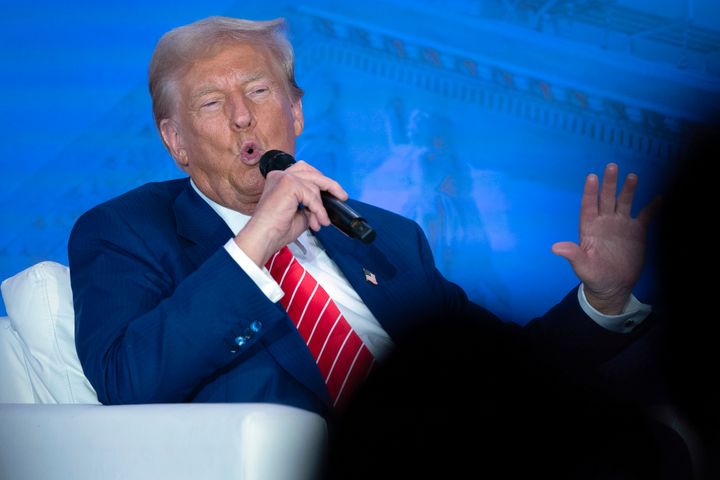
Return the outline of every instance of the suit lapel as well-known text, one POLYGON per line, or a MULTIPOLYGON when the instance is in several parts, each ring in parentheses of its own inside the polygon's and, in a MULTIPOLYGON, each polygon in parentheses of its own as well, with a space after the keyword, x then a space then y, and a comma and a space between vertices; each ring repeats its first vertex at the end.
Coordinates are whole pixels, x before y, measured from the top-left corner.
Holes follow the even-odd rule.
POLYGON ((173 206, 176 219, 178 235, 186 240, 185 252, 196 268, 206 260, 234 235, 225 222, 215 212, 192 188, 188 180, 185 188, 178 196, 173 206))
MULTIPOLYGON (((229 240, 234 234, 222 219, 193 189, 188 180, 186 187, 176 199, 173 207, 176 218, 177 233, 185 242, 185 253, 196 269, 229 240)), ((264 337, 263 342, 268 350, 282 367, 326 403, 330 401, 324 381, 303 339, 289 317, 285 313, 286 328, 270 332, 264 337)))
POLYGON ((388 258, 385 253, 387 249, 381 237, 369 245, 348 237, 335 228, 327 226, 314 234, 323 245, 328 255, 337 265, 363 301, 379 322, 392 338, 396 338, 400 332, 403 312, 397 310, 397 288, 403 285, 398 274, 399 268, 396 259, 388 258), (374 275, 375 283, 367 279, 367 273, 374 275))

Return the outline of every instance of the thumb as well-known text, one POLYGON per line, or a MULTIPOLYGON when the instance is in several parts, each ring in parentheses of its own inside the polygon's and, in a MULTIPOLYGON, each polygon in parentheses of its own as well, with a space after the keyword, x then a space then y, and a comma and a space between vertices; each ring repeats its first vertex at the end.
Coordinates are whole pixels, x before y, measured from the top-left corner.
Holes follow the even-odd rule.
POLYGON ((558 242, 552 245, 551 249, 553 253, 557 255, 565 258, 572 264, 578 259, 582 252, 578 244, 568 241, 563 242, 558 242))
POLYGON ((646 226, 656 217, 663 205, 663 196, 657 196, 647 205, 640 211, 637 217, 637 220, 646 226))

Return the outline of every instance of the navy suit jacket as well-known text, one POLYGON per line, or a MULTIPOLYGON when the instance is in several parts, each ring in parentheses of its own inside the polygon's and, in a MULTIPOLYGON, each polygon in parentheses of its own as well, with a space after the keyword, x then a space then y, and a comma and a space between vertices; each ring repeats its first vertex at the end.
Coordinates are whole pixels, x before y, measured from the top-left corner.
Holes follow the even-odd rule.
MULTIPOLYGON (((270 302, 222 247, 234 235, 221 218, 193 191, 188 178, 144 185, 91 209, 76 222, 69 240, 69 262, 76 319, 76 346, 83 369, 104 404, 192 402, 267 402, 287 404, 327 415, 329 397, 322 378, 304 342, 280 304, 270 302), (234 339, 243 335, 247 341, 239 348, 234 339)), ((370 246, 349 238, 331 226, 315 233, 327 252, 389 335, 397 341, 417 327, 422 318, 438 321, 438 328, 446 328, 457 317, 470 315, 488 323, 500 322, 488 312, 469 301, 461 288, 443 277, 436 267, 425 235, 416 223, 398 215, 357 201, 350 204, 377 230, 377 238, 370 246), (375 274, 378 285, 366 281, 364 268, 375 274)), ((631 339, 602 329, 583 314, 573 291, 557 306, 522 330, 547 339, 563 338, 570 347, 594 362, 609 359, 631 339)))

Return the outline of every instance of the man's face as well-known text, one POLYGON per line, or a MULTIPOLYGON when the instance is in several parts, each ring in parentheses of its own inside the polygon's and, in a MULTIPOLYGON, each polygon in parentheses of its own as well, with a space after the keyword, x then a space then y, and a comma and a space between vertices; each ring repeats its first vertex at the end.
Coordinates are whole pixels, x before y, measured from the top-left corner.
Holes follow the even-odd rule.
POLYGON ((258 168, 259 157, 267 150, 278 149, 294 155, 295 139, 303 130, 302 104, 299 99, 294 103, 289 96, 281 69, 273 63, 271 55, 266 48, 249 44, 230 44, 208 57, 194 63, 176 83, 176 103, 173 115, 160 123, 162 135, 179 166, 188 173, 201 191, 216 202, 247 214, 253 212, 263 190, 264 180, 258 168))

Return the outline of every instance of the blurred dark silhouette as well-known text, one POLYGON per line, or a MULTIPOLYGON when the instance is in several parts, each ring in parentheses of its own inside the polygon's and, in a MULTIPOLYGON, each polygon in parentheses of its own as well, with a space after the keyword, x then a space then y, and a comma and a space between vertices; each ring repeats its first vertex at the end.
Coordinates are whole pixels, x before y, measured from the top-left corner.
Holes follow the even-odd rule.
POLYGON ((600 378, 554 361, 553 353, 538 348, 511 328, 488 329, 487 324, 461 324, 455 328, 427 329, 402 346, 372 377, 333 427, 327 479, 441 478, 658 479, 690 479, 691 460, 681 437, 651 415, 644 405, 604 389, 600 378))
POLYGON ((719 328, 717 317, 715 268, 718 264, 717 236, 714 232, 718 206, 716 177, 713 173, 720 158, 720 122, 715 122, 692 140, 689 153, 677 170, 670 188, 662 203, 658 228, 657 256, 659 300, 656 310, 665 320, 667 329, 661 363, 669 383, 671 401, 693 440, 693 453, 701 471, 702 478, 720 478, 720 394, 718 368, 720 368, 719 328))
POLYGON ((402 346, 379 368, 331 429, 332 439, 327 472, 327 479, 439 478, 678 479, 720 479, 720 393, 717 370, 720 366, 719 327, 714 315, 716 248, 712 222, 717 205, 714 168, 720 157, 720 128, 711 128, 695 138, 669 184, 653 227, 655 243, 650 253, 657 270, 657 292, 647 340, 610 364, 590 373, 558 359, 556 353, 532 343, 513 328, 487 328, 493 322, 455 323, 448 319, 432 323, 402 346))

